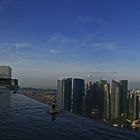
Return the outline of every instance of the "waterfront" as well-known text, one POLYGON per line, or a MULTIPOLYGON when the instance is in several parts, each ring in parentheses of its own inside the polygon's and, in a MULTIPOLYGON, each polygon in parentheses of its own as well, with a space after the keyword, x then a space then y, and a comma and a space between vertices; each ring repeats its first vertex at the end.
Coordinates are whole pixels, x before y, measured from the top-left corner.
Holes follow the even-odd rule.
POLYGON ((117 128, 113 128, 112 126, 107 125, 76 115, 69 112, 62 112, 57 116, 51 116, 47 113, 50 107, 50 106, 44 104, 20 94, 0 94, 0 136, 1 140, 8 140, 6 139, 15 140, 20 139, 20 140, 24 139, 29 140, 27 139, 43 140, 48 139, 57 140, 61 139, 70 140, 72 139, 77 140, 82 139, 80 140, 90 139, 88 140, 97 139, 125 139, 127 140, 132 139, 132 140, 136 139, 140 139, 140 133, 138 132, 128 130, 123 128, 121 129, 117 128))

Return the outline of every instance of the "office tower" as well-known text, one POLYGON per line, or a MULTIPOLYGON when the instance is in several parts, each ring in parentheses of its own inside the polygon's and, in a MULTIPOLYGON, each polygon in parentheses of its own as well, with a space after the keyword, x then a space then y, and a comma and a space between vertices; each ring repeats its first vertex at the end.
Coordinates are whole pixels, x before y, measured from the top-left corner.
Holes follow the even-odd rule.
POLYGON ((66 78, 68 79, 64 79, 62 80, 63 92, 63 97, 64 99, 63 98, 64 102, 64 109, 70 111, 71 111, 71 103, 72 89, 72 78, 66 78))
MULTIPOLYGON (((94 107, 92 108, 97 109, 99 110, 100 96, 99 95, 100 89, 100 85, 98 81, 94 83, 93 84, 94 98, 93 102, 94 100, 94 107)), ((99 113, 99 112, 98 111, 98 113, 99 113)))
POLYGON ((73 103, 72 112, 74 112, 74 113, 82 115, 83 100, 84 92, 84 80, 82 79, 73 79, 73 103))
POLYGON ((71 111, 71 103, 72 89, 72 78, 66 78, 68 79, 58 80, 57 83, 57 98, 56 96, 57 100, 57 106, 62 109, 64 109, 70 111, 71 111))
POLYGON ((134 119, 139 119, 140 115, 139 116, 140 112, 140 96, 138 91, 135 91, 134 98, 134 119))
POLYGON ((102 118, 104 115, 104 85, 108 83, 107 82, 106 80, 100 80, 100 84, 99 93, 98 92, 99 96, 98 94, 99 98, 98 105, 99 109, 99 113, 101 116, 102 118))
POLYGON ((133 119, 136 119, 136 109, 137 111, 136 106, 136 93, 135 91, 133 97, 134 95, 134 114, 133 119))
POLYGON ((110 96, 111 104, 111 119, 114 119, 120 116, 120 86, 119 82, 118 82, 114 80, 112 80, 111 92, 110 96))
POLYGON ((136 97, 136 119, 139 119, 140 115, 140 96, 138 94, 136 97))
POLYGON ((128 119, 133 120, 134 116, 134 93, 129 92, 127 102, 127 115, 128 119))
POLYGON ((87 82, 85 85, 85 89, 83 99, 82 111, 82 115, 86 117, 89 117, 90 111, 89 106, 90 108, 89 100, 89 96, 88 92, 89 88, 89 84, 87 82))
POLYGON ((56 102, 57 107, 61 109, 64 109, 64 102, 63 91, 63 87, 62 80, 57 80, 57 89, 56 102))
POLYGON ((120 105, 121 103, 120 109, 120 113, 123 115, 127 115, 127 101, 128 87, 128 80, 121 80, 120 83, 120 105))
POLYGON ((11 79, 12 75, 12 71, 11 67, 7 66, 0 66, 0 78, 9 79, 11 79))
POLYGON ((110 119, 110 84, 108 83, 109 84, 105 84, 104 87, 104 118, 109 119, 110 119))
POLYGON ((86 117, 90 117, 91 115, 91 109, 90 102, 90 98, 89 94, 85 94, 83 97, 83 105, 82 109, 83 107, 82 115, 86 117))
POLYGON ((89 82, 89 84, 88 88, 87 93, 89 97, 90 107, 91 109, 93 106, 94 98, 93 94, 94 96, 93 91, 93 87, 92 82, 89 82))

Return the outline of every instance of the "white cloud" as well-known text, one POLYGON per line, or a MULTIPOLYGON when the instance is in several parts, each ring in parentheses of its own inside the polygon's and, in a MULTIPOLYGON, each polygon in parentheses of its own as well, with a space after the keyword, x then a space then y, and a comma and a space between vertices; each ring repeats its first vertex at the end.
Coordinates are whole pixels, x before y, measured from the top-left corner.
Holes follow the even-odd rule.
POLYGON ((56 46, 59 47, 63 46, 62 47, 64 46, 67 47, 71 46, 72 48, 72 46, 77 44, 78 45, 79 44, 79 40, 72 38, 70 38, 66 36, 59 33, 53 33, 55 34, 51 35, 47 41, 47 46, 52 46, 52 44, 55 48, 56 46))
POLYGON ((4 43, 4 46, 7 47, 11 48, 12 50, 12 48, 17 49, 26 48, 30 48, 32 46, 28 43, 24 42, 17 42, 15 43, 4 43))
POLYGON ((94 50, 100 51, 104 50, 108 50, 112 51, 116 49, 116 44, 111 42, 109 43, 94 43, 90 44, 93 48, 94 46, 94 50))
POLYGON ((98 63, 97 60, 92 60, 92 62, 87 59, 86 58, 90 50, 91 51, 96 51, 97 47, 99 52, 104 47, 112 43, 96 43, 93 38, 88 38, 88 37, 84 39, 80 38, 74 38, 65 36, 57 33, 58 34, 54 34, 43 44, 41 44, 41 47, 37 47, 37 44, 35 48, 30 50, 29 48, 33 46, 28 43, 24 42, 10 43, 6 43, 1 46, 8 52, 2 53, 1 52, 0 59, 0 63, 12 66, 14 68, 13 72, 15 77, 20 79, 20 83, 24 86, 25 85, 29 85, 33 86, 38 84, 38 86, 39 86, 43 85, 44 87, 50 85, 55 85, 56 80, 62 76, 73 76, 77 77, 77 76, 81 77, 86 75, 90 73, 89 72, 102 70, 103 72, 106 71, 115 71, 114 66, 108 62, 109 63, 102 62, 98 63), (52 54, 57 54, 62 52, 65 54, 63 55, 54 55, 52 54), (29 51, 22 51, 23 48, 27 49, 29 51), (50 84, 50 81, 53 76, 53 80, 50 84), (8 57, 5 56, 5 54, 8 54, 8 57), (72 55, 74 55, 74 58, 72 58, 72 55), (48 77, 50 77, 49 79, 48 81, 48 77))
POLYGON ((48 51, 53 54, 57 54, 61 52, 59 50, 51 49, 48 51))
POLYGON ((50 37, 47 41, 47 46, 51 48, 54 48, 49 50, 50 53, 59 53, 59 50, 60 48, 67 51, 73 50, 80 49, 84 48, 85 50, 85 52, 89 50, 94 51, 98 51, 107 50, 112 51, 116 49, 117 48, 117 44, 113 42, 98 42, 94 41, 94 37, 91 37, 91 38, 87 36, 87 37, 83 39, 84 38, 71 38, 63 35, 59 33, 56 33, 51 36, 50 37), (85 49, 86 48, 88 49, 85 49))
POLYGON ((17 42, 15 43, 0 43, 1 54, 2 53, 9 53, 13 52, 11 53, 19 51, 22 49, 28 49, 32 47, 32 45, 28 43, 24 42, 17 42))

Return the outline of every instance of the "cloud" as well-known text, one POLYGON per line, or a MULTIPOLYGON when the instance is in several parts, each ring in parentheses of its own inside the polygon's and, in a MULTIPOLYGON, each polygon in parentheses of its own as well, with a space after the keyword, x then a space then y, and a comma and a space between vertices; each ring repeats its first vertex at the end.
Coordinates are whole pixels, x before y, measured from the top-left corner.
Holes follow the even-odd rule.
POLYGON ((0 53, 12 53, 10 52, 14 53, 18 51, 20 51, 24 49, 27 49, 32 48, 32 45, 28 43, 24 42, 20 42, 10 43, 5 42, 7 43, 0 43, 0 47, 1 51, 0 53))
MULTIPOLYGON (((34 48, 33 48, 31 43, 24 42, 8 43, 3 43, 0 47, 2 51, 0 52, 2 61, 6 60, 7 62, 12 61, 12 63, 16 63, 21 64, 23 63, 26 64, 26 62, 36 63, 46 63, 43 61, 49 61, 59 63, 71 63, 76 64, 73 66, 77 65, 77 61, 79 64, 79 61, 83 62, 88 61, 86 62, 92 63, 92 59, 96 59, 96 58, 95 54, 92 58, 92 54, 96 53, 98 50, 98 52, 106 50, 108 50, 108 54, 111 51, 112 54, 115 49, 116 51, 117 46, 115 43, 109 42, 98 42, 94 41, 94 38, 89 38, 88 36, 85 38, 75 38, 69 37, 59 33, 54 33, 54 34, 50 36, 46 42, 40 45, 36 44, 34 48), (63 55, 53 55, 62 53, 63 51, 63 55), (5 58, 5 54, 9 56, 5 58)), ((98 57, 98 60, 100 61, 98 57)), ((106 61, 108 60, 103 60, 106 61)))
POLYGON ((28 43, 24 42, 17 42, 15 43, 4 43, 4 46, 7 47, 11 48, 12 50, 12 48, 17 49, 26 48, 30 48, 32 46, 28 43))
POLYGON ((47 41, 47 46, 51 46, 52 45, 60 47, 61 46, 66 46, 64 47, 68 46, 72 46, 76 44, 78 45, 79 41, 77 39, 66 37, 68 36, 63 35, 60 33, 53 33, 55 34, 51 35, 47 41))
MULTIPOLYGON (((54 33, 54 34, 50 36, 46 42, 41 44, 41 45, 36 44, 34 48, 32 43, 22 42, 8 43, 4 43, 1 45, 6 52, 4 53, 0 52, 1 53, 0 58, 0 63, 3 64, 9 65, 14 68, 13 72, 15 76, 15 77, 19 78, 22 85, 28 84, 32 83, 33 87, 35 83, 36 83, 41 86, 43 82, 45 88, 45 84, 47 85, 51 84, 50 83, 51 76, 49 80, 48 79, 48 78, 51 74, 53 78, 52 85, 55 85, 56 79, 57 79, 62 76, 66 76, 83 77, 88 74, 93 74, 90 72, 95 71, 97 71, 102 70, 103 72, 110 71, 114 71, 117 69, 113 66, 117 64, 111 64, 111 62, 107 60, 100 60, 93 57, 97 50, 101 51, 106 48, 110 49, 110 51, 114 51, 108 46, 112 46, 116 47, 114 42, 114 44, 110 42, 106 43, 102 42, 98 42, 94 41, 94 37, 88 36, 85 38, 79 38, 69 37, 64 35, 60 33, 54 33), (63 55, 54 55, 57 54, 62 53, 63 51, 63 55), (34 82, 36 81, 33 79, 39 79, 39 81, 34 82), (47 80, 42 81, 42 78, 44 78, 47 80), (25 49, 25 51, 22 50, 25 49), (90 56, 91 53, 91 58, 90 56), (27 78, 22 78, 25 77, 27 78)), ((95 74, 98 79, 98 74, 93 73, 95 74)))
POLYGON ((85 23, 92 23, 100 25, 107 25, 107 23, 104 19, 91 16, 80 16, 76 19, 78 19, 78 21, 85 23))
POLYGON ((53 54, 57 54, 61 52, 59 50, 51 49, 48 51, 53 54))
POLYGON ((85 50, 85 52, 89 50, 92 51, 99 51, 106 50, 113 51, 117 48, 117 44, 113 42, 101 42, 103 41, 98 42, 94 41, 94 37, 90 37, 88 36, 85 38, 71 38, 63 35, 59 33, 56 33, 51 36, 50 37, 47 41, 47 46, 51 48, 55 48, 54 49, 50 49, 49 53, 60 53, 60 51, 58 51, 60 48, 67 51, 80 49, 80 50, 77 51, 81 51, 81 49, 85 49, 85 50), (84 48, 88 48, 86 49, 84 48))
POLYGON ((104 50, 108 50, 113 51, 116 49, 116 43, 109 42, 111 43, 94 43, 90 44, 93 48, 94 46, 94 50, 100 51, 104 50))
POLYGON ((22 50, 29 51, 32 47, 32 45, 28 43, 24 42, 17 42, 15 43, 0 43, 0 49, 1 49, 0 53, 3 54, 1 53, 5 54, 5 53, 10 54, 13 53, 11 54, 16 54, 18 52, 24 51, 22 50))

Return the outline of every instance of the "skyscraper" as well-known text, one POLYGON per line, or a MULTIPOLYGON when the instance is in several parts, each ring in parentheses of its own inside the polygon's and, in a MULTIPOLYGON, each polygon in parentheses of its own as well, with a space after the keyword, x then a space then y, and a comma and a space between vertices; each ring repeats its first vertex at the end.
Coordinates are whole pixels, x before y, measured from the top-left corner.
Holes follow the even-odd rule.
POLYGON ((104 87, 104 116, 106 119, 110 119, 110 84, 108 83, 109 84, 105 84, 104 87))
POLYGON ((98 106, 100 101, 99 100, 99 82, 95 82, 95 84, 94 82, 92 87, 93 91, 93 101, 92 99, 93 104, 93 108, 96 109, 99 107, 100 106, 98 106))
POLYGON ((120 116, 120 86, 119 82, 118 82, 114 80, 112 80, 111 95, 110 97, 111 101, 111 119, 114 119, 120 116))
POLYGON ((120 83, 120 113, 124 115, 128 114, 127 113, 127 101, 128 87, 128 80, 121 80, 120 83))
POLYGON ((134 98, 134 119, 139 119, 140 115, 139 116, 140 112, 140 96, 138 91, 135 91, 134 98))
POLYGON ((82 115, 83 100, 84 92, 84 80, 82 79, 73 79, 73 103, 72 112, 74 112, 74 113, 82 115))
POLYGON ((66 78, 68 79, 58 80, 57 83, 57 98, 56 96, 57 100, 57 105, 58 107, 66 110, 71 111, 71 103, 72 89, 72 78, 66 78))
POLYGON ((57 107, 61 108, 59 109, 64 109, 64 102, 63 91, 63 87, 62 80, 57 80, 57 88, 56 101, 57 107))
POLYGON ((138 94, 136 97, 136 119, 139 119, 140 115, 140 96, 138 94))
POLYGON ((64 109, 70 111, 71 111, 71 105, 72 91, 72 78, 66 78, 68 79, 64 79, 62 80, 63 90, 64 104, 64 109))
POLYGON ((83 111, 82 112, 83 116, 90 117, 91 115, 91 111, 90 98, 89 94, 85 94, 83 97, 83 107, 82 105, 83 111))
POLYGON ((99 113, 101 116, 102 118, 104 115, 104 85, 108 83, 107 82, 106 80, 100 80, 100 84, 99 93, 98 92, 99 96, 98 94, 99 100, 98 105, 99 109, 99 113))
POLYGON ((134 92, 130 93, 132 92, 129 92, 127 102, 127 115, 128 119, 133 120, 134 116, 134 99, 135 95, 134 97, 134 92))

